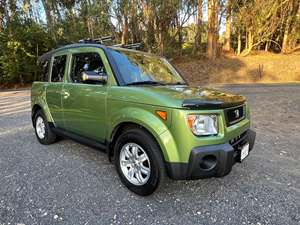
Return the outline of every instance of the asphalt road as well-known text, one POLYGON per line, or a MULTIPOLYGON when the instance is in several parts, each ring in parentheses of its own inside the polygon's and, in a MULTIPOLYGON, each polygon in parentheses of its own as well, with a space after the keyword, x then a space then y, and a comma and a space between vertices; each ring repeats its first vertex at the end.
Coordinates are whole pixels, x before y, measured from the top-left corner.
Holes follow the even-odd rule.
POLYGON ((30 120, 30 91, 24 91, 0 92, 0 225, 17 224, 28 225, 41 224, 45 225, 62 224, 78 225, 105 224, 233 224, 239 225, 248 224, 262 225, 267 224, 276 224, 285 225, 300 224, 300 86, 294 85, 278 85, 262 86, 227 86, 226 89, 246 95, 252 107, 253 128, 257 131, 257 141, 251 155, 241 164, 236 164, 230 174, 223 178, 216 178, 193 181, 169 181, 163 189, 148 197, 140 197, 130 192, 121 184, 113 165, 109 163, 106 156, 103 152, 81 145, 70 140, 64 140, 49 146, 43 146, 37 142, 30 120))

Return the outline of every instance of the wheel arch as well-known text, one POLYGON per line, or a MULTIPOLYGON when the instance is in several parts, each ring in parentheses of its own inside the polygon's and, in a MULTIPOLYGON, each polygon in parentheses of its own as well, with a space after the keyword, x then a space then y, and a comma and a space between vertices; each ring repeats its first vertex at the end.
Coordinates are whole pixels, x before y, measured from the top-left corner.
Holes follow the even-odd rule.
POLYGON ((36 114, 39 110, 43 110, 41 106, 39 104, 35 104, 34 106, 33 104, 31 115, 32 123, 34 126, 34 118, 36 114))
POLYGON ((152 136, 157 143, 156 139, 152 133, 148 131, 145 127, 135 122, 131 121, 124 121, 122 122, 121 122, 114 127, 112 132, 111 133, 109 141, 109 146, 108 155, 110 159, 114 156, 114 146, 116 142, 118 137, 127 129, 132 128, 137 128, 142 129, 152 136))
POLYGON ((52 117, 50 113, 47 109, 48 109, 47 105, 43 104, 36 103, 32 106, 31 115, 32 123, 34 126, 34 117, 39 110, 43 110, 42 111, 46 117, 48 123, 53 123, 53 121, 52 117))
POLYGON ((163 159, 165 159, 165 157, 164 153, 162 149, 163 149, 159 140, 158 139, 158 135, 153 133, 150 129, 145 126, 140 124, 136 122, 130 121, 122 121, 124 122, 120 122, 117 126, 115 126, 110 136, 110 139, 108 149, 108 156, 110 161, 114 156, 114 146, 116 142, 118 137, 127 129, 133 128, 137 128, 141 129, 150 135, 156 143, 160 148, 160 151, 162 155, 163 159))

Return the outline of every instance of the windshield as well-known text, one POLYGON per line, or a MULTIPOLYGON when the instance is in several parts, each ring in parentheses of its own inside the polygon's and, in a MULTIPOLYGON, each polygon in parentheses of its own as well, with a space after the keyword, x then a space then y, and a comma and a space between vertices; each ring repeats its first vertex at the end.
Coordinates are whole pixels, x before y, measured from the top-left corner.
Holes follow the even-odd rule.
POLYGON ((166 59, 151 55, 146 53, 134 52, 132 51, 112 50, 111 53, 117 65, 122 78, 126 85, 133 84, 159 84, 163 85, 172 84, 185 84, 185 82, 182 78, 170 63, 166 59))

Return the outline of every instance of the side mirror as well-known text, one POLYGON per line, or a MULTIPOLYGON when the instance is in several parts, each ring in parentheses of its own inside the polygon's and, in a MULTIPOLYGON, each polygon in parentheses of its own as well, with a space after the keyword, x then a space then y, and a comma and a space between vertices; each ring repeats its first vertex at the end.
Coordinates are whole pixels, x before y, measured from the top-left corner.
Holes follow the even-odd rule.
POLYGON ((100 83, 105 84, 107 81, 107 75, 104 73, 99 74, 98 72, 92 71, 85 71, 81 73, 81 78, 83 83, 100 83))

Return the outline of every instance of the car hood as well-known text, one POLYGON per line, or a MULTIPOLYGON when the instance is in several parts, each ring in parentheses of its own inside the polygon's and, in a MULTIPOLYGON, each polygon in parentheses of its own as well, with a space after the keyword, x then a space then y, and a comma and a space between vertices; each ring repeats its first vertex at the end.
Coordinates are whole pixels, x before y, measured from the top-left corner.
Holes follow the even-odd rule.
POLYGON ((134 86, 122 87, 122 93, 118 93, 120 98, 126 101, 155 105, 169 107, 177 108, 198 109, 213 109, 226 108, 235 106, 243 104, 246 100, 244 96, 234 94, 213 89, 207 88, 184 86, 150 86, 134 86))

